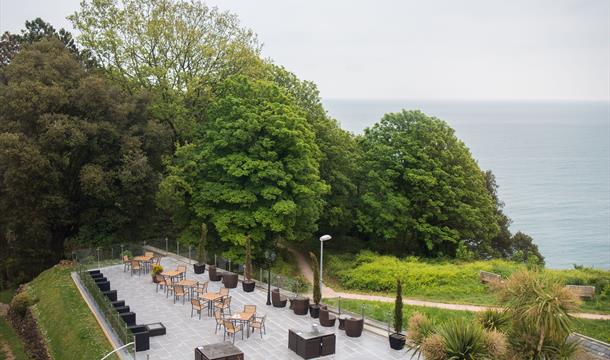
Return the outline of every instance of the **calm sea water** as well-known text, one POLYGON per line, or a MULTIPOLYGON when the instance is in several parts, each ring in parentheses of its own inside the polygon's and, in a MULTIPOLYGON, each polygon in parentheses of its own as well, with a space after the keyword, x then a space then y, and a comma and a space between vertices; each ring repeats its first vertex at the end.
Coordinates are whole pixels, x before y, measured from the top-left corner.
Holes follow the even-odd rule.
POLYGON ((578 103, 574 102, 534 103, 379 101, 353 100, 325 100, 324 103, 330 115, 340 121, 343 128, 356 133, 378 121, 384 113, 408 109, 417 109, 447 121, 456 131, 457 136, 465 142, 483 169, 491 169, 497 177, 500 198, 505 202, 505 213, 513 219, 512 232, 520 230, 532 235, 546 259, 547 266, 553 268, 568 268, 576 264, 610 269, 610 103, 602 102, 578 103))

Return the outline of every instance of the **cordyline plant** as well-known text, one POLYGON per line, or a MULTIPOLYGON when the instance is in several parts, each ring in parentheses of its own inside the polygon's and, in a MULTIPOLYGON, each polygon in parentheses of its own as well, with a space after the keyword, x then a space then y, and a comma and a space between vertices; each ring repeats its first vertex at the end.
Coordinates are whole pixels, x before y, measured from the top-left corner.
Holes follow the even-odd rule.
POLYGON ((252 277, 252 269, 251 248, 251 241, 249 236, 246 240, 245 257, 245 261, 244 278, 249 281, 251 281, 252 277))
POLYGON ((403 310, 402 291, 402 287, 400 279, 398 277, 396 288, 396 296, 394 310, 395 314, 394 315, 394 327, 395 333, 400 334, 402 330, 403 322, 403 310))
POLYGON ((197 260, 199 264, 204 264, 204 263, 206 259, 205 253, 205 249, 207 244, 207 225, 204 223, 202 223, 201 228, 201 234, 200 241, 198 245, 197 256, 197 260))
POLYGON ((319 265, 316 255, 311 252, 309 254, 312 262, 313 272, 313 300, 316 305, 319 305, 321 298, 320 280, 319 265))

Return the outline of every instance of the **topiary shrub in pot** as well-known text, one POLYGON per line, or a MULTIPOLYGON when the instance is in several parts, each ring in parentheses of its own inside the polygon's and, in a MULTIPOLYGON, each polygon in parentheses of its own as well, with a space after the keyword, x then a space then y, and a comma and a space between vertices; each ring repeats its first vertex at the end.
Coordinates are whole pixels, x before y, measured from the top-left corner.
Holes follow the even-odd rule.
POLYGON ((317 258, 314 253, 309 253, 312 263, 313 271, 314 275, 313 282, 313 304, 309 305, 309 310, 311 318, 319 318, 320 306, 319 304, 321 299, 320 279, 319 266, 317 258))
POLYGON ((252 279, 252 267, 251 246, 251 242, 249 236, 246 240, 245 258, 244 279, 242 282, 242 287, 245 292, 253 292, 255 287, 255 283, 252 279))
POLYGON ((389 337, 390 346, 392 349, 399 350, 403 349, 405 342, 405 335, 402 334, 403 315, 402 312, 403 307, 402 296, 402 288, 400 279, 397 279, 396 290, 396 295, 394 311, 394 333, 390 334, 389 337))
POLYGON ((201 228, 201 235, 197 251, 197 263, 193 265, 195 274, 203 274, 205 271, 205 265, 206 267, 205 260, 205 250, 207 243, 207 225, 204 223, 202 223, 201 228))
POLYGON ((151 274, 153 283, 159 283, 160 281, 157 276, 163 272, 163 268, 161 265, 157 264, 155 264, 152 268, 151 274))

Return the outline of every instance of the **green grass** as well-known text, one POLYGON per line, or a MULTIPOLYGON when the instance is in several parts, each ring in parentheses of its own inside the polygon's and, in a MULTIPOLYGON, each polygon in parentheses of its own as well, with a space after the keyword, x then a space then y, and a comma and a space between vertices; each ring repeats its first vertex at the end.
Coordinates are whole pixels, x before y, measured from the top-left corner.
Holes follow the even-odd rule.
MULTIPOLYGON (((506 277, 518 270, 526 268, 523 264, 498 259, 486 261, 461 262, 442 260, 424 260, 413 257, 402 259, 393 256, 379 255, 366 250, 354 255, 343 255, 329 254, 325 262, 325 282, 336 290, 393 296, 397 276, 401 278, 405 297, 417 299, 453 303, 481 305, 497 305, 498 301, 492 291, 479 281, 479 271, 483 270, 499 274, 506 277)), ((610 313, 610 295, 606 294, 610 288, 610 271, 595 269, 544 270, 551 276, 567 284, 593 285, 604 293, 597 296, 596 300, 584 302, 582 306, 583 311, 610 313)))
POLYGON ((9 304, 16 292, 16 289, 8 289, 0 291, 0 303, 2 303, 9 304))
POLYGON ((28 358, 25 352, 23 344, 21 340, 12 328, 7 322, 4 318, 0 317, 0 360, 9 359, 8 355, 3 351, 7 345, 15 360, 27 360, 28 358))
MULTIPOLYGON (((475 313, 468 311, 459 311, 417 306, 405 305, 403 308, 404 327, 406 328, 409 318, 414 312, 418 312, 426 316, 435 323, 438 324, 449 320, 462 319, 469 321, 474 321, 475 317, 475 313)), ((383 322, 388 323, 393 310, 394 303, 341 299, 341 309, 359 314, 361 313, 361 305, 364 304, 365 316, 383 322)), ((576 319, 574 325, 574 331, 599 340, 610 343, 610 320, 594 320, 576 319)), ((338 307, 338 299, 324 299, 323 303, 338 307)))
POLYGON ((70 276, 71 268, 56 266, 43 272, 29 284, 30 295, 38 300, 34 308, 41 330, 45 334, 51 355, 56 359, 98 359, 112 350, 111 346, 87 305, 84 301, 70 276))

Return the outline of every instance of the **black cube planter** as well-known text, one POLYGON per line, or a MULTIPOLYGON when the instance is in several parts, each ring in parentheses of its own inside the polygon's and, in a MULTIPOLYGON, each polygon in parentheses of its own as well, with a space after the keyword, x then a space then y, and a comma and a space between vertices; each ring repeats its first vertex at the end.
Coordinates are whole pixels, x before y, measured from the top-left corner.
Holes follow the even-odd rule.
POLYGON ((311 317, 314 318, 319 318, 320 308, 320 306, 319 305, 311 304, 313 305, 309 305, 309 312, 311 317))
POLYGON ((390 347, 395 350, 402 350, 405 344, 405 335, 397 333, 394 333, 389 335, 389 337, 390 347))
POLYGON ((206 264, 205 263, 201 264, 195 263, 197 264, 193 264, 194 273, 197 274, 202 274, 205 272, 205 268, 206 264))
POLYGON ((133 312, 127 312, 125 313, 121 313, 120 315, 125 322, 128 326, 135 325, 136 323, 136 314, 133 312))
POLYGON ((102 273, 94 273, 96 274, 91 274, 91 276, 93 279, 97 279, 102 278, 104 277, 102 273))
POLYGON ((255 288, 255 282, 251 280, 245 280, 243 281, 242 282, 242 287, 245 293, 246 292, 253 292, 255 288))
POLYGON ((131 331, 135 338, 136 352, 145 351, 150 349, 149 331, 146 325, 136 325, 134 326, 128 326, 129 330, 131 331))
POLYGON ((147 324, 146 327, 148 328, 150 337, 165 335, 166 334, 166 330, 165 326, 161 323, 157 323, 147 324))
POLYGON ((119 307, 115 307, 115 310, 120 314, 126 313, 130 312, 130 307, 128 306, 121 306, 119 307))
POLYGON ((110 282, 108 281, 104 281, 106 282, 98 282, 97 285, 100 290, 101 291, 103 292, 110 291, 110 282))
POLYGON ((104 295, 112 302, 117 300, 117 290, 108 290, 110 291, 103 292, 103 296, 104 295))
POLYGON ((124 300, 121 300, 117 301, 112 301, 112 304, 114 308, 118 307, 125 306, 125 302, 124 300))
POLYGON ((94 282, 96 282, 96 283, 108 281, 107 278, 106 278, 102 276, 103 277, 100 277, 94 278, 94 282))
POLYGON ((90 275, 99 274, 101 273, 99 269, 95 270, 89 270, 88 272, 90 275))

